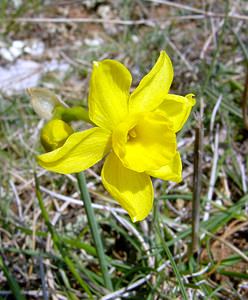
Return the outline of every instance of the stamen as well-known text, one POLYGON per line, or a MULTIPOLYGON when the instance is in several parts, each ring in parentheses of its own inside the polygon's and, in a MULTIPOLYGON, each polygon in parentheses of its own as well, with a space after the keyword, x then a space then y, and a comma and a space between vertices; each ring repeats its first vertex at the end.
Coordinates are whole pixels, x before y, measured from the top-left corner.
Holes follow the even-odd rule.
POLYGON ((135 128, 132 128, 128 133, 128 137, 131 138, 136 138, 137 136, 137 134, 135 128))

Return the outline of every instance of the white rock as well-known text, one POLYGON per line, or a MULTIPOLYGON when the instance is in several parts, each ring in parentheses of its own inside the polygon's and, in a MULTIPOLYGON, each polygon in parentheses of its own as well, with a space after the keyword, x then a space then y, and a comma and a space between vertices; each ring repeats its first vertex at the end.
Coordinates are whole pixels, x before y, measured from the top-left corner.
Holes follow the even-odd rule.
POLYGON ((45 46, 43 42, 38 40, 33 40, 29 41, 24 49, 24 52, 29 54, 33 56, 39 56, 43 54, 45 49, 45 46))
POLYGON ((12 47, 19 49, 21 49, 25 46, 25 42, 20 40, 15 40, 14 42, 13 40, 12 47))
POLYGON ((3 59, 11 62, 12 60, 13 62, 14 58, 12 54, 9 50, 5 48, 1 48, 0 50, 0 54, 3 59))
POLYGON ((34 87, 38 86, 39 80, 43 74, 49 71, 59 71, 63 73, 67 71, 70 66, 66 63, 55 60, 44 62, 41 64, 33 61, 27 60, 18 59, 13 65, 6 67, 0 67, 0 90, 5 93, 9 95, 22 92, 28 88, 34 87))
POLYGON ((103 39, 99 38, 92 38, 94 39, 85 38, 84 41, 87 46, 93 47, 97 47, 103 44, 104 43, 103 39))
POLYGON ((13 41, 11 46, 9 47, 5 46, 7 45, 2 45, 1 49, 0 50, 0 54, 2 57, 4 59, 8 61, 12 61, 19 57, 23 52, 23 48, 25 45, 26 44, 22 41, 18 40, 14 41, 13 41))

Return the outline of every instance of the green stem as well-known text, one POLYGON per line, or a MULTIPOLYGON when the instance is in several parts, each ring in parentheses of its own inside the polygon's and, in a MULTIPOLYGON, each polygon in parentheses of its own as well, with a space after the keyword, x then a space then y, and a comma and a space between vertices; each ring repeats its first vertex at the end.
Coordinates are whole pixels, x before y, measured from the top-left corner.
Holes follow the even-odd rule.
POLYGON ((167 256, 170 261, 171 265, 176 277, 181 291, 181 295, 183 300, 187 300, 188 299, 186 290, 182 279, 182 275, 181 275, 174 259, 167 243, 164 239, 160 230, 160 228, 158 224, 157 227, 157 232, 161 241, 163 247, 167 256))
POLYGON ((62 120, 67 123, 73 121, 80 121, 80 120, 88 123, 92 123, 89 117, 88 111, 84 108, 80 106, 76 106, 67 108, 66 107, 58 106, 56 107, 55 108, 53 114, 53 119, 58 119, 62 120))
POLYGON ((98 227, 92 206, 90 196, 87 187, 84 173, 82 172, 77 174, 76 174, 81 197, 84 203, 84 206, 87 216, 91 232, 95 244, 98 257, 106 288, 110 290, 113 290, 113 288, 111 280, 108 271, 106 258, 104 252, 103 246, 98 227))
POLYGON ((61 242, 60 236, 57 233, 55 229, 51 223, 49 217, 49 215, 43 202, 40 190, 38 179, 36 175, 34 173, 35 179, 36 195, 41 211, 43 217, 47 226, 48 230, 50 233, 53 241, 56 248, 60 253, 62 257, 64 262, 67 266, 68 268, 71 272, 73 276, 78 282, 88 295, 89 299, 93 299, 91 292, 88 285, 86 283, 81 277, 79 273, 77 271, 75 267, 74 263, 69 256, 69 254, 64 246, 61 242))
POLYGON ((15 299, 22 300, 26 300, 26 297, 22 294, 21 289, 19 285, 15 279, 9 271, 7 267, 4 262, 3 258, 2 257, 2 252, 0 255, 0 267, 2 270, 8 282, 10 288, 13 294, 14 297, 15 295, 15 299))

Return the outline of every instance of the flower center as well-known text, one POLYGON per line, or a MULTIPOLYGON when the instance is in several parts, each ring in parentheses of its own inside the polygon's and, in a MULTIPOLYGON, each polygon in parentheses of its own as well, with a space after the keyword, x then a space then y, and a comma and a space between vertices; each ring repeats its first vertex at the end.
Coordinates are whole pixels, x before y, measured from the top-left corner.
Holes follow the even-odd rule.
POLYGON ((114 152, 119 158, 125 167, 138 172, 143 172, 147 170, 155 170, 165 165, 169 162, 176 152, 176 137, 172 129, 170 122, 159 113, 151 112, 146 112, 130 116, 117 126, 113 132, 112 137, 112 144, 114 152))

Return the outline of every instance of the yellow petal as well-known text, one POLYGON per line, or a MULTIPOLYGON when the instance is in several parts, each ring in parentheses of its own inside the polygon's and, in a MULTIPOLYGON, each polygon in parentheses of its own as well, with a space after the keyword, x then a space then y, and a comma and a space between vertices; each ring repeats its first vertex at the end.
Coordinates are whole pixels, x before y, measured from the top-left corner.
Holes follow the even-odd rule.
POLYGON ((105 60, 101 62, 94 62, 93 71, 91 77, 89 95, 88 103, 89 109, 89 116, 93 123, 103 128, 110 129, 114 128, 118 123, 124 119, 127 113, 129 93, 132 79, 131 75, 124 65, 114 60, 105 60))
POLYGON ((130 96, 129 104, 129 108, 130 112, 134 112, 151 111, 158 107, 162 102, 169 91, 173 78, 173 67, 171 61, 169 57, 165 51, 161 51, 160 55, 156 63, 149 73, 142 79, 138 86, 130 96))
POLYGON ((121 162, 115 154, 111 152, 108 157, 107 157, 102 170, 102 181, 105 187, 108 191, 120 204, 129 214, 133 222, 140 221, 144 219, 148 215, 152 208, 154 195, 152 183, 150 178, 147 174, 143 173, 138 173, 134 171, 128 169, 123 166, 121 162))
POLYGON ((182 180, 182 164, 179 152, 176 153, 176 154, 170 162, 166 165, 157 170, 150 171, 146 172, 151 176, 165 180, 167 180, 175 182, 181 182, 182 180))
POLYGON ((114 151, 125 167, 138 172, 144 172, 144 171, 157 169, 168 163, 174 156, 176 152, 176 136, 169 121, 159 113, 149 112, 147 113, 142 113, 131 116, 121 123, 119 125, 113 132, 112 141, 114 151))
POLYGON ((174 131, 177 132, 181 129, 187 120, 192 108, 195 104, 194 94, 189 94, 185 96, 185 97, 172 94, 168 94, 164 99, 164 100, 161 104, 156 110, 157 111, 163 114, 173 123, 174 131))
POLYGON ((78 132, 70 135, 63 146, 55 150, 41 155, 37 157, 38 163, 45 169, 59 173, 66 174, 82 171, 90 167, 99 161, 110 151, 111 145, 111 134, 109 131, 96 127, 82 132, 78 132))

